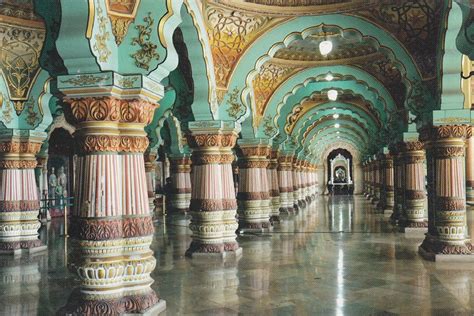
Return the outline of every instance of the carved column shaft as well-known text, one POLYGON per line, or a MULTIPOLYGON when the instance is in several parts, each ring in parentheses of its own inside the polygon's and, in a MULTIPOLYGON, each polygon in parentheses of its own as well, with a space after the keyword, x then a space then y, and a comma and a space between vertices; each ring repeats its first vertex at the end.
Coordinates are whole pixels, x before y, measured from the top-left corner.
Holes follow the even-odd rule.
POLYGON ((258 145, 246 146, 240 145, 242 156, 239 162, 239 191, 237 195, 238 202, 239 230, 248 231, 255 230, 270 229, 270 224, 271 211, 270 204, 270 186, 267 174, 267 168, 269 165, 270 148, 268 146, 258 145))
POLYGON ((201 130, 197 129, 188 136, 188 142, 193 150, 192 157, 193 171, 191 175, 191 200, 190 209, 191 221, 190 228, 193 232, 191 244, 185 255, 192 256, 212 253, 222 254, 239 249, 235 232, 238 227, 236 216, 237 205, 232 170, 232 162, 234 158, 232 150, 236 142, 237 134, 232 130, 224 130, 220 128, 209 128, 201 130))
POLYGON ((376 205, 380 200, 381 185, 380 178, 380 169, 381 171, 380 164, 380 159, 379 161, 378 159, 373 161, 373 196, 371 202, 376 205))
POLYGON ((0 252, 7 253, 15 253, 25 249, 30 251, 46 249, 38 238, 38 231, 40 224, 37 217, 39 213, 39 199, 35 176, 35 168, 37 164, 35 155, 39 152, 41 145, 43 139, 38 139, 30 137, 18 137, 12 136, 0 139, 0 252))
POLYGON ((398 221, 401 215, 404 208, 404 182, 405 184, 404 175, 404 165, 401 152, 399 148, 397 148, 396 152, 393 153, 394 157, 394 205, 393 212, 391 216, 391 220, 398 221))
POLYGON ((427 141, 429 204, 429 224, 428 233, 421 247, 424 251, 434 254, 471 254, 472 246, 467 232, 466 219, 465 171, 464 167, 465 161, 465 140, 471 133, 471 127, 463 125, 457 126, 439 126, 424 130, 422 136, 427 141))
POLYGON ((170 162, 171 194, 168 198, 170 199, 171 210, 171 215, 185 215, 189 210, 190 203, 191 199, 191 159, 188 157, 170 157, 170 162))
POLYGON ((155 189, 156 185, 155 181, 156 165, 156 154, 147 153, 144 155, 145 165, 146 180, 147 188, 147 193, 149 204, 150 212, 153 213, 154 209, 155 193, 155 189))
POLYGON ((280 156, 278 159, 278 183, 280 195, 280 199, 281 203, 280 212, 290 213, 294 212, 293 203, 293 189, 294 191, 292 172, 292 166, 293 156, 280 156))
POLYGON ((403 215, 399 223, 403 227, 410 227, 414 228, 427 227, 427 219, 425 213, 425 202, 426 198, 425 181, 425 170, 424 165, 425 157, 425 153, 422 142, 416 141, 414 142, 405 142, 403 145, 403 154, 402 154, 404 166, 404 206, 403 215))

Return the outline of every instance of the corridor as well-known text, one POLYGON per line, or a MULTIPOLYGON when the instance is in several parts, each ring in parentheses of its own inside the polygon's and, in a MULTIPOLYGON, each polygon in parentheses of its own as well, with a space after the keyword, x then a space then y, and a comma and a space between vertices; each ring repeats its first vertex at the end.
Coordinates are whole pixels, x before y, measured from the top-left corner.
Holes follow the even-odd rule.
MULTIPOLYGON (((362 196, 321 197, 295 215, 282 216, 281 222, 269 233, 239 235, 238 241, 243 250, 239 260, 214 261, 185 258, 184 254, 191 241, 190 232, 187 227, 158 223, 151 247, 157 260, 157 267, 152 274, 155 283, 151 286, 167 303, 166 315, 196 314, 201 315, 343 315, 388 315, 395 314, 472 315, 474 311, 474 269, 472 264, 431 262, 422 259, 417 252, 424 235, 412 236, 402 234, 362 196)), ((63 226, 61 220, 54 220, 41 229, 41 238, 48 246, 48 251, 34 256, 17 258, 5 256, 0 258, 0 315, 52 315, 65 306, 73 290, 75 275, 66 270, 63 226)), ((468 211, 468 230, 474 231, 473 211, 468 211)))

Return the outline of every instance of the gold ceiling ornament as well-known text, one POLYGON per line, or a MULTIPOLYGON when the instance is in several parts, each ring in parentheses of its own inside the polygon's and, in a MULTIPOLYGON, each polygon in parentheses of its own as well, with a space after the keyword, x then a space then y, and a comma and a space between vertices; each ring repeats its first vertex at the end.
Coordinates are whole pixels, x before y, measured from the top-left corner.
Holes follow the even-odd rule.
POLYGON ((12 116, 12 108, 9 100, 7 99, 6 101, 3 97, 3 94, 0 93, 0 99, 1 97, 2 101, 0 101, 0 109, 3 108, 2 112, 3 116, 3 121, 8 124, 12 121, 13 117, 12 116))
POLYGON ((107 14, 111 22, 112 30, 115 40, 116 44, 119 46, 122 42, 128 31, 129 26, 135 19, 140 0, 107 0, 106 2, 107 14))
POLYGON ((155 59, 158 60, 160 56, 156 51, 158 46, 150 40, 154 20, 151 15, 151 12, 148 12, 147 16, 143 17, 144 25, 135 25, 135 28, 139 31, 138 37, 133 37, 131 44, 133 46, 137 45, 140 46, 140 49, 130 56, 135 59, 135 65, 140 68, 147 70, 149 70, 150 66, 150 62, 155 59))
POLYGON ((220 88, 226 89, 231 77, 231 75, 239 60, 246 50, 253 42, 259 36, 275 25, 284 20, 272 18, 250 13, 246 14, 241 12, 227 9, 220 6, 208 5, 205 10, 208 36, 211 47, 214 63, 214 69, 217 86, 220 88))
POLYGON ((269 115, 267 115, 264 120, 263 123, 264 130, 264 134, 269 137, 273 136, 276 132, 276 128, 273 124, 273 118, 269 115))
POLYGON ((254 92, 255 102, 255 114, 254 123, 258 126, 263 115, 269 99, 279 85, 292 75, 302 69, 289 66, 275 64, 267 62, 262 67, 258 75, 254 78, 252 83, 254 92))
POLYGON ((215 3, 230 8, 239 10, 243 12, 251 12, 269 16, 294 16, 309 15, 347 12, 361 9, 365 9, 369 6, 373 6, 381 0, 209 0, 215 3))
POLYGON ((27 101, 24 104, 27 109, 27 113, 26 122, 31 126, 35 126, 35 124, 41 119, 38 117, 38 113, 34 110, 35 103, 32 97, 29 97, 31 98, 27 101))
POLYGON ((97 34, 95 34, 95 43, 93 47, 97 54, 98 54, 98 58, 100 62, 107 62, 111 54, 112 53, 108 47, 107 42, 110 37, 110 33, 107 30, 107 20, 103 13, 102 7, 98 6, 97 10, 98 22, 98 26, 99 30, 97 34))
POLYGON ((61 80, 62 83, 67 83, 71 84, 75 86, 86 86, 95 85, 107 79, 107 76, 97 76, 90 74, 82 74, 65 80, 61 80))
POLYGON ((39 63, 39 58, 45 37, 45 29, 35 29, 11 25, 0 23, 0 67, 8 89, 10 99, 14 104, 15 110, 19 116, 24 108, 24 103, 28 98, 31 90, 41 69, 39 63))

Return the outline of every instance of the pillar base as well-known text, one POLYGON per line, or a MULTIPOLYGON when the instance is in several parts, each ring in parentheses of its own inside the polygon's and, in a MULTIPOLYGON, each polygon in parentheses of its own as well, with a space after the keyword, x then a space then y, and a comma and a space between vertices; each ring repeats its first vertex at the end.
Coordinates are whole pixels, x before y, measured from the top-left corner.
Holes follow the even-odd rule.
POLYGON ((232 259, 239 260, 242 255, 242 248, 240 247, 235 250, 231 251, 215 252, 190 252, 189 254, 187 250, 186 255, 186 256, 191 259, 196 260, 234 260, 232 259))
POLYGON ((440 254, 432 252, 426 250, 421 246, 419 246, 418 249, 419 254, 426 260, 430 261, 439 262, 451 262, 456 263, 454 262, 465 263, 474 263, 474 254, 460 254, 462 255, 456 254, 440 254))
POLYGON ((157 315, 166 309, 166 302, 158 297, 156 293, 152 290, 122 296, 118 295, 103 295, 99 293, 95 294, 84 294, 79 289, 75 289, 70 296, 67 305, 61 308, 56 315, 129 315, 157 315))
POLYGON ((273 228, 272 228, 271 224, 267 226, 269 227, 261 227, 250 225, 246 225, 243 227, 239 227, 237 231, 238 234, 253 233, 266 233, 272 231, 273 228))
POLYGON ((279 215, 272 215, 270 219, 271 224, 276 223, 280 223, 281 220, 279 215))
POLYGON ((295 211, 293 207, 280 207, 280 213, 284 214, 288 214, 288 215, 296 213, 295 212, 295 211))
POLYGON ((0 255, 14 255, 14 256, 22 254, 31 254, 40 252, 48 250, 47 249, 47 245, 44 245, 39 239, 38 241, 34 241, 33 245, 30 248, 24 247, 8 249, 0 249, 0 255))

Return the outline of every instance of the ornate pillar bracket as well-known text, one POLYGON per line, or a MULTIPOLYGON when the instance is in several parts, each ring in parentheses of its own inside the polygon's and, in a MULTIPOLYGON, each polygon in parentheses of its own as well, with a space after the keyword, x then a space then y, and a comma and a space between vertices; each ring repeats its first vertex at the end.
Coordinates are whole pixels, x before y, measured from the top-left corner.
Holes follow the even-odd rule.
POLYGON ((150 246, 154 232, 154 228, 150 211, 144 155, 149 143, 144 129, 151 121, 164 87, 140 76, 135 76, 132 85, 125 87, 121 80, 126 77, 110 72, 99 74, 75 75, 58 77, 58 88, 66 96, 64 100, 68 105, 65 110, 66 119, 77 127, 75 135, 79 153, 77 161, 76 174, 77 183, 70 229, 70 233, 73 250, 69 262, 70 269, 78 274, 80 282, 80 298, 72 297, 65 309, 67 313, 74 314, 86 310, 95 315, 102 306, 110 314, 139 313, 152 309, 159 312, 166 308, 166 304, 150 287, 154 280, 150 277, 157 263, 150 246))
POLYGON ((236 216, 237 205, 232 170, 232 163, 234 155, 231 149, 235 146, 240 127, 234 121, 197 121, 189 123, 190 134, 188 134, 188 142, 193 151, 192 156, 193 170, 191 180, 192 185, 190 210, 191 220, 190 228, 193 232, 191 244, 185 255, 193 258, 200 257, 209 257, 225 258, 229 256, 236 258, 241 254, 241 249, 237 243, 235 231, 238 227, 236 216))
POLYGON ((268 179, 267 170, 270 163, 271 150, 268 139, 240 139, 237 141, 241 155, 239 155, 239 189, 237 194, 238 206, 239 232, 262 231, 269 230, 271 226, 270 220, 272 211, 271 210, 270 187, 268 179))
POLYGON ((440 126, 432 126, 424 128, 420 134, 420 138, 426 142, 428 174, 428 192, 429 196, 428 229, 425 239, 419 249, 421 255, 428 260, 473 260, 471 240, 468 235, 466 221, 466 200, 464 162, 465 148, 465 140, 471 133, 471 125, 442 125, 440 126), (470 255, 465 258, 459 255, 470 255))
POLYGON ((0 253, 16 254, 24 251, 33 252, 45 250, 46 246, 38 239, 38 230, 41 226, 38 220, 40 203, 36 183, 34 170, 37 165, 36 155, 40 150, 43 141, 46 137, 45 133, 26 130, 17 130, 9 129, 1 132, 0 137, 0 180, 0 215, 0 253))

